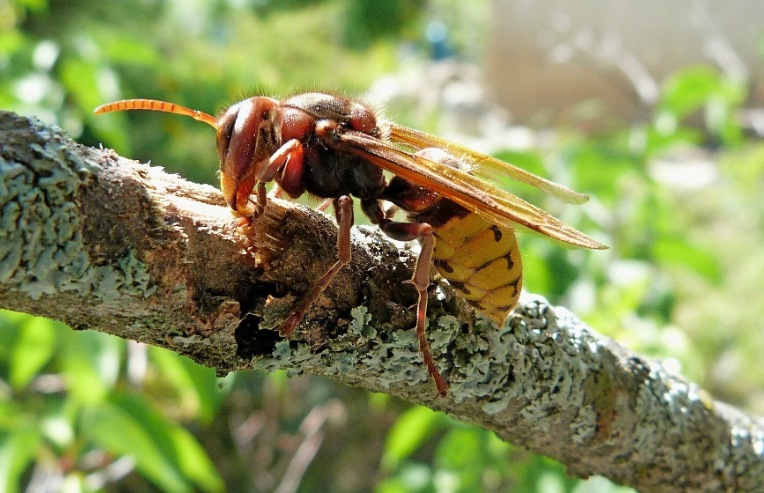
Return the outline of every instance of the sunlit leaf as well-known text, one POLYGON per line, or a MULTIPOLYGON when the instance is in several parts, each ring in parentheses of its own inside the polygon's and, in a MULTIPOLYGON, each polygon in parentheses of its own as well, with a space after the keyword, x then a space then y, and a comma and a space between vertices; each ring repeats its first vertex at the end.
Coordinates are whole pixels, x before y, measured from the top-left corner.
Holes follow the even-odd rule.
POLYGON ((39 433, 33 427, 27 427, 11 433, 0 433, 0 493, 16 493, 19 489, 19 483, 21 476, 29 466, 33 459, 40 441, 39 433))
POLYGON ((0 346, 0 361, 7 361, 7 365, 10 366, 10 361, 12 358, 16 343, 21 333, 23 324, 31 317, 25 314, 4 310, 0 310, 0 336, 3 342, 0 346))
POLYGON ((410 488, 403 484, 403 481, 397 478, 389 479, 379 484, 375 490, 375 493, 409 493, 412 491, 410 488))
POLYGON ((652 156, 660 153, 679 145, 690 146, 696 146, 702 144, 704 138, 701 130, 695 128, 681 127, 675 128, 668 132, 661 132, 655 126, 651 126, 647 131, 647 140, 645 150, 647 156, 652 156))
POLYGON ((44 10, 48 7, 48 0, 13 0, 18 4, 32 11, 36 12, 40 12, 44 10))
POLYGON ((192 435, 186 430, 179 426, 174 426, 169 430, 175 450, 178 465, 186 478, 190 479, 202 489, 209 492, 214 492, 221 491, 225 488, 225 484, 205 451, 192 435))
POLYGON ((125 342, 116 337, 93 331, 84 331, 80 332, 64 331, 62 334, 67 346, 62 353, 62 366, 64 371, 62 375, 67 382, 70 390, 80 401, 90 403, 103 399, 116 382, 119 371, 122 350, 125 342))
POLYGON ((26 386, 37 373, 51 358, 55 345, 55 333, 54 322, 40 317, 32 317, 24 324, 13 348, 13 354, 11 360, 11 367, 10 382, 15 389, 20 389, 26 386))
POLYGON ((710 66, 695 66, 682 69, 669 76, 663 85, 660 104, 661 108, 674 114, 680 119, 691 112, 700 108, 704 105, 709 97, 720 89, 720 73, 710 66))
POLYGON ((25 38, 21 35, 19 31, 11 30, 5 30, 0 33, 0 53, 4 53, 9 55, 14 53, 24 47, 26 42, 25 38))
POLYGON ((16 429, 24 422, 25 418, 23 409, 17 403, 9 398, 11 397, 0 394, 0 430, 5 430, 10 431, 16 429))
POLYGON ((616 139, 599 139, 574 143, 569 146, 561 152, 561 158, 565 164, 575 174, 575 184, 574 188, 578 191, 597 196, 598 200, 606 203, 616 203, 620 200, 618 184, 623 181, 640 173, 645 164, 629 149, 626 136, 623 135, 616 139))
POLYGON ((389 432, 382 459, 383 467, 390 469, 395 467, 403 460, 410 456, 440 425, 439 414, 425 407, 417 406, 408 410, 401 415, 389 432))
POLYGON ((84 474, 78 471, 74 471, 66 475, 63 479, 60 489, 60 493, 90 493, 91 490, 87 488, 84 483, 84 474))
POLYGON ((213 369, 200 366, 189 359, 167 350, 151 346, 150 351, 151 358, 160 370, 163 376, 171 382, 185 404, 193 407, 194 413, 204 422, 209 422, 215 415, 222 401, 223 394, 218 386, 218 379, 213 369))
POLYGON ((665 264, 682 266, 691 270, 705 277, 710 281, 717 284, 722 281, 722 268, 719 262, 718 257, 711 249, 707 249, 694 244, 684 238, 670 237, 662 237, 657 240, 653 246, 653 253, 657 261, 665 264))
POLYGON ((112 397, 112 401, 139 423, 148 432, 161 454, 171 463, 173 468, 206 491, 219 491, 223 486, 222 481, 209 458, 193 436, 186 430, 180 426, 171 422, 157 412, 144 400, 138 396, 124 393, 120 393, 112 397))
POLYGON ((98 80, 101 68, 97 64, 89 62, 79 58, 69 57, 62 57, 60 72, 60 78, 66 90, 73 95, 82 118, 88 123, 98 137, 121 153, 129 154, 130 150, 126 132, 126 119, 124 115, 110 115, 106 117, 98 117, 92 114, 93 110, 98 106, 106 102, 100 89, 98 80))
POLYGON ((437 461, 439 466, 451 469, 462 468, 471 463, 486 463, 486 458, 482 457, 480 430, 473 428, 456 428, 449 431, 448 433, 439 444, 436 455, 437 461))
POLYGON ((521 250, 521 256, 523 267, 523 286, 529 291, 543 295, 549 296, 552 286, 552 273, 548 264, 537 249, 526 248, 521 250))
POLYGON ((40 424, 40 430, 48 440, 62 448, 63 448, 72 443, 74 439, 74 430, 70 421, 64 415, 52 415, 42 420, 40 424))
POLYGON ((68 57, 61 60, 61 80, 67 90, 74 95, 81 110, 84 114, 89 114, 96 107, 103 103, 99 91, 97 81, 97 75, 98 67, 92 63, 83 60, 78 58, 68 57))
POLYGON ((152 44, 146 40, 133 39, 122 36, 117 36, 115 32, 110 35, 102 35, 99 37, 101 42, 101 47, 105 55, 112 61, 117 63, 121 62, 125 63, 147 65, 153 65, 158 61, 160 57, 155 45, 152 44))
MULTIPOLYGON (((128 456, 132 457, 139 472, 166 492, 179 493, 190 491, 191 487, 184 479, 171 460, 163 451, 154 429, 146 428, 142 422, 118 405, 110 402, 103 402, 84 410, 80 425, 84 435, 97 445, 117 456, 128 456)), ((164 447, 169 445, 166 441, 164 447)))

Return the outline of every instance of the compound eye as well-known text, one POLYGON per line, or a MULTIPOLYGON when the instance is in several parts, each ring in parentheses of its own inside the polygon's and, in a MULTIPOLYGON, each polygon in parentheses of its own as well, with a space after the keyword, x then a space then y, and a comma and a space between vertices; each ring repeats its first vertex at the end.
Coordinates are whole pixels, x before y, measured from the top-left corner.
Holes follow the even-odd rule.
POLYGON ((217 143, 218 153, 221 165, 225 162, 234 128, 236 117, 240 106, 237 104, 228 109, 218 122, 217 143))

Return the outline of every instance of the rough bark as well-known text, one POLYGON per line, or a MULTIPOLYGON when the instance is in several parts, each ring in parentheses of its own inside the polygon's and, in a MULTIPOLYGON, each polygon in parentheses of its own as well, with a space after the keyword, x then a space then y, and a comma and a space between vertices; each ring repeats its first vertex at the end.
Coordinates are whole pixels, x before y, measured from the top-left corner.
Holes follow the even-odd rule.
POLYGON ((752 492, 764 489, 764 422, 714 400, 680 376, 670 375, 657 363, 632 353, 593 331, 568 311, 529 294, 501 329, 473 313, 443 282, 432 284, 428 335, 436 362, 452 385, 449 397, 438 399, 424 369, 413 329, 416 292, 408 283, 416 255, 370 228, 353 228, 353 259, 311 311, 292 339, 287 341, 274 330, 288 313, 290 305, 336 258, 336 226, 325 214, 274 200, 246 238, 236 233, 218 191, 121 157, 110 151, 78 146, 56 128, 6 112, 0 113, 0 307, 61 320, 76 330, 90 329, 168 348, 222 373, 253 368, 313 374, 378 392, 385 392, 489 429, 505 440, 562 461, 573 476, 601 475, 644 492, 752 492))

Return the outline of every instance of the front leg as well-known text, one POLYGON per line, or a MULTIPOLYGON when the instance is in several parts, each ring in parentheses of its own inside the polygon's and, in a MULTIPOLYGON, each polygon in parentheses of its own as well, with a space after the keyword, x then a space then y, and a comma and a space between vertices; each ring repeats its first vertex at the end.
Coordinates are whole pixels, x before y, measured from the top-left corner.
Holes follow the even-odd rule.
POLYGON ((256 201, 251 208, 248 202, 247 213, 243 213, 236 211, 231 211, 235 217, 234 224, 235 228, 245 227, 251 224, 255 220, 262 215, 267 205, 268 200, 266 187, 264 182, 258 182, 256 193, 256 201))
MULTIPOLYGON (((283 145, 269 157, 262 160, 253 167, 251 176, 256 184, 256 201, 253 207, 247 207, 246 213, 240 213, 234 212, 239 218, 236 226, 247 226, 252 220, 261 216, 267 206, 268 198, 265 183, 277 179, 277 193, 285 189, 290 195, 294 196, 293 191, 302 187, 303 167, 303 146, 297 139, 292 139, 283 145)), ((252 191, 251 186, 246 192, 248 194, 252 191)), ((302 194, 301 189, 297 195, 302 194)))
POLYGON ((312 287, 294 307, 291 314, 278 330, 288 338, 310 307, 327 287, 341 269, 351 261, 351 238, 350 231, 354 221, 353 212, 353 199, 349 196, 342 196, 334 201, 335 213, 339 227, 337 241, 338 259, 335 263, 312 287))
POLYGON ((267 159, 257 164, 255 176, 259 182, 269 182, 275 180, 280 189, 292 198, 296 198, 304 193, 304 172, 305 152, 302 143, 296 139, 291 139, 283 145, 267 159))

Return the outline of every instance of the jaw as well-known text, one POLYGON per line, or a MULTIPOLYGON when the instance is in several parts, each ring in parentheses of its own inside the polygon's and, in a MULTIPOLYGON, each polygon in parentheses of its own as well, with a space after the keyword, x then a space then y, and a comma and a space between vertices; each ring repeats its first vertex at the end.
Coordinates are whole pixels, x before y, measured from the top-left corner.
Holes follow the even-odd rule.
POLYGON ((249 197, 254 187, 254 180, 252 177, 242 180, 236 179, 225 173, 221 173, 220 177, 221 181, 221 190, 226 203, 229 207, 235 216, 250 216, 255 209, 249 205, 249 197))

